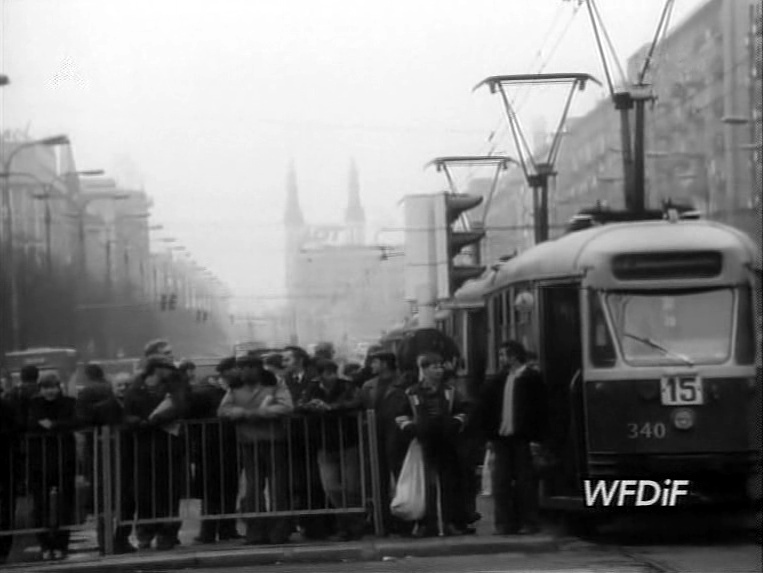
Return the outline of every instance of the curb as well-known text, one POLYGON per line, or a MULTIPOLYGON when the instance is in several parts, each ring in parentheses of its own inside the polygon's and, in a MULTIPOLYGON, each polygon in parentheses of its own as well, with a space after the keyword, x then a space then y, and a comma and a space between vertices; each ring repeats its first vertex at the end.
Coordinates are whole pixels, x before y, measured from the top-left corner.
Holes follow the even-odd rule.
POLYGON ((416 541, 375 539, 370 541, 327 545, 286 546, 209 551, 175 554, 170 553, 127 557, 106 557, 99 560, 56 563, 37 563, 6 566, 7 571, 21 573, 31 572, 68 573, 139 573, 146 570, 154 571, 201 568, 228 568, 287 563, 314 563, 393 560, 410 557, 448 556, 518 552, 533 553, 557 550, 559 545, 557 538, 547 535, 515 537, 466 537, 447 541, 440 538, 421 539, 416 541))

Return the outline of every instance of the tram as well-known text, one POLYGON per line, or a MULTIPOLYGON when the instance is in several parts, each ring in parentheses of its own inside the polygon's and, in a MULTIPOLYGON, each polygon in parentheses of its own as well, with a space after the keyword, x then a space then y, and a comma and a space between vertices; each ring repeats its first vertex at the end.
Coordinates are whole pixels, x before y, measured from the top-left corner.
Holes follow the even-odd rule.
POLYGON ((671 219, 601 224, 540 244, 496 266, 481 278, 464 285, 451 302, 452 314, 442 328, 463 344, 464 354, 472 364, 486 363, 487 374, 497 371, 498 346, 505 339, 517 339, 536 357, 547 388, 549 423, 543 448, 547 465, 541 480, 541 504, 545 509, 584 510, 583 480, 649 479, 655 481, 685 479, 692 485, 686 503, 745 503, 761 494, 751 484, 759 484, 761 455, 761 387, 754 293, 760 272, 755 244, 745 234, 717 222, 671 219))

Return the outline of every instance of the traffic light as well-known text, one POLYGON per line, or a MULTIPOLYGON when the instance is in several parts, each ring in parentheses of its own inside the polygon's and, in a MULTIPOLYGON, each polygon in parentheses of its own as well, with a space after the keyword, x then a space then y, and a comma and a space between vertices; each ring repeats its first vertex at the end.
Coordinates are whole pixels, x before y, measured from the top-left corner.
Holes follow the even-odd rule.
POLYGON ((168 306, 169 310, 175 310, 177 305, 177 293, 173 293, 169 295, 168 306))
POLYGON ((160 298, 160 310, 164 312, 167 308, 168 298, 166 294, 162 294, 160 298))
POLYGON ((484 199, 480 196, 460 193, 442 193, 435 205, 435 221, 438 262, 448 262, 440 266, 442 275, 438 277, 438 283, 447 287, 447 291, 441 287, 440 294, 450 297, 468 280, 481 276, 487 267, 480 265, 479 243, 485 237, 485 231, 470 223, 466 212, 480 205, 484 199), (470 247, 467 252, 461 252, 470 247))

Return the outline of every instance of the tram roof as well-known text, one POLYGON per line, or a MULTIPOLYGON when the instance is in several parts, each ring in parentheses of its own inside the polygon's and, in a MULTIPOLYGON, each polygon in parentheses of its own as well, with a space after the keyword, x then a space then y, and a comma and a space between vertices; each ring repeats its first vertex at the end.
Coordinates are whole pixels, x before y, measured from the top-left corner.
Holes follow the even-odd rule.
POLYGON ((735 253, 744 264, 756 265, 756 247, 752 239, 739 230, 716 222, 691 220, 678 222, 660 221, 645 221, 603 225, 569 234, 533 247, 500 265, 494 277, 483 276, 465 285, 457 294, 473 299, 477 294, 477 290, 488 292, 514 282, 580 275, 585 269, 602 261, 608 261, 613 255, 628 252, 651 252, 715 250, 735 253))

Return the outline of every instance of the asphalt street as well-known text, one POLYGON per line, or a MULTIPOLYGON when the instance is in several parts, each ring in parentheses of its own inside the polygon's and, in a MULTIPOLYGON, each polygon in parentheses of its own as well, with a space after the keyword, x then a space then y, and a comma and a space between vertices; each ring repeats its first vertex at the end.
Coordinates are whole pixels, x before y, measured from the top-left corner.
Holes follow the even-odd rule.
POLYGON ((577 542, 573 543, 557 552, 534 554, 513 553, 478 556, 464 556, 392 559, 373 562, 353 562, 318 564, 279 564, 268 566, 219 569, 192 569, 198 573, 243 573, 247 571, 258 573, 512 573, 528 572, 539 573, 656 573, 759 573, 761 569, 761 547, 751 544, 710 548, 670 546, 643 548, 637 550, 577 542))

